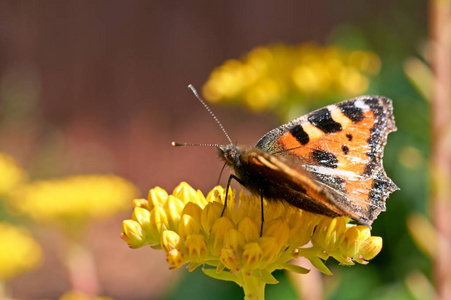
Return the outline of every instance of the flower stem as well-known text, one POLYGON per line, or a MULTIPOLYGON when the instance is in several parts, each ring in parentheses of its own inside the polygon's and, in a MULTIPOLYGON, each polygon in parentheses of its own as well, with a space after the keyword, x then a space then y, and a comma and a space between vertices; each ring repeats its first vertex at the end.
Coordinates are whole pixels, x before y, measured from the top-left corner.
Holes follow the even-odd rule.
POLYGON ((69 239, 66 251, 65 260, 71 283, 71 288, 76 291, 79 291, 95 297, 98 293, 99 288, 98 283, 96 270, 92 254, 86 246, 69 239))
POLYGON ((8 296, 8 294, 6 286, 6 282, 2 280, 0 280, 0 299, 11 299, 8 296))
POLYGON ((242 285, 245 295, 245 300, 263 300, 264 298, 265 286, 266 284, 254 276, 245 274, 242 270, 241 274, 242 272, 243 285, 242 285))
POLYGON ((449 253, 449 248, 451 241, 451 230, 449 224, 449 219, 451 215, 451 191, 449 187, 449 181, 451 178, 451 156, 449 151, 449 147, 451 140, 450 122, 451 112, 451 89, 449 84, 451 81, 451 41, 449 33, 449 29, 451 24, 451 0, 430 0, 430 31, 431 41, 433 45, 432 62, 432 68, 435 76, 433 100, 431 109, 432 113, 432 150, 431 165, 433 184, 431 191, 431 199, 433 218, 438 235, 438 241, 434 258, 434 271, 436 288, 440 299, 451 299, 451 259, 449 253))

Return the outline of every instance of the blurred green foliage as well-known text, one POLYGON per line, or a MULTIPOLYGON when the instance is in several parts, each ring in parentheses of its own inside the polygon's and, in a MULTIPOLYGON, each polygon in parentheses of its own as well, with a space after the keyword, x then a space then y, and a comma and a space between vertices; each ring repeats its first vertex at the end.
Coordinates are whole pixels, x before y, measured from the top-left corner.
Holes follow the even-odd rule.
POLYGON ((343 276, 339 288, 330 295, 330 299, 338 299, 345 295, 347 299, 413 299, 414 297, 406 286, 406 279, 413 271, 419 271, 429 277, 431 273, 431 261, 415 245, 407 229, 407 218, 413 213, 428 214, 428 164, 427 160, 430 153, 430 139, 429 106, 427 100, 423 98, 408 80, 403 70, 404 63, 409 57, 418 55, 420 45, 426 40, 425 24, 420 21, 416 23, 411 21, 410 35, 402 34, 399 27, 389 27, 389 24, 382 24, 378 27, 365 26, 341 28, 332 35, 330 41, 348 47, 358 44, 374 51, 380 56, 382 63, 380 75, 372 79, 369 93, 387 96, 394 100, 394 112, 398 131, 389 135, 384 157, 384 165, 387 173, 401 189, 391 195, 387 202, 387 212, 383 213, 373 225, 372 234, 383 236, 384 242, 383 250, 371 263, 371 267, 336 268, 335 276, 343 276), (410 151, 405 149, 413 149, 414 156, 409 158, 410 151))

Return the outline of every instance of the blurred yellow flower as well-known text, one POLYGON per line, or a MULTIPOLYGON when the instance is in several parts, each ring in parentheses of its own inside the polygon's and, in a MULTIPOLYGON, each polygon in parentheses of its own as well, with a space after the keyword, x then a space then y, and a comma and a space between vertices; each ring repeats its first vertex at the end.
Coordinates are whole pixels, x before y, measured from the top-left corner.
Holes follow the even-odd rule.
POLYGON ((20 228, 4 222, 0 222, 0 281, 4 281, 16 277, 22 273, 36 268, 40 263, 42 259, 42 251, 40 246, 33 238, 29 232, 22 228, 20 228))
POLYGON ((377 74, 380 68, 380 60, 378 56, 371 52, 357 50, 351 51, 335 46, 321 46, 311 43, 306 43, 297 46, 279 45, 272 45, 254 48, 240 60, 235 59, 227 61, 213 71, 203 88, 203 93, 206 99, 211 102, 233 102, 242 103, 252 110, 257 112, 271 110, 275 108, 283 110, 285 106, 298 102, 309 102, 328 98, 342 99, 361 94, 369 88, 369 76, 377 74))
POLYGON ((59 300, 112 300, 113 298, 108 297, 104 297, 90 296, 81 292, 75 291, 69 291, 71 292, 67 292, 60 297, 59 300))
POLYGON ((13 158, 6 154, 0 152, 0 195, 9 193, 10 192, 27 178, 25 171, 20 168, 13 158))
POLYGON ((27 215, 36 221, 54 224, 67 228, 77 228, 89 221, 109 217, 127 209, 127 200, 136 196, 138 192, 137 188, 132 184, 124 179, 113 175, 79 175, 64 178, 38 181, 32 182, 19 189, 14 193, 9 202, 11 208, 16 211, 27 215))
POLYGON ((349 218, 331 218, 310 213, 280 202, 264 202, 264 228, 260 237, 261 210, 259 197, 251 196, 240 193, 238 203, 235 198, 235 191, 231 190, 225 215, 221 217, 226 190, 219 186, 215 187, 206 197, 199 190, 195 190, 183 181, 170 195, 164 190, 158 187, 150 190, 148 199, 138 199, 134 201, 134 209, 131 219, 123 221, 121 238, 133 249, 149 245, 153 248, 165 250, 168 265, 173 269, 186 265, 190 271, 203 264, 203 272, 214 278, 236 282, 245 289, 245 293, 260 293, 265 284, 273 284, 278 282, 271 274, 275 269, 285 269, 301 273, 308 273, 306 269, 288 263, 291 259, 301 256, 308 258, 322 273, 331 274, 323 261, 332 256, 342 264, 352 265, 356 262, 365 264, 380 252, 382 245, 381 237, 372 237, 367 227, 348 224, 349 218), (206 269, 205 264, 214 267, 206 269))

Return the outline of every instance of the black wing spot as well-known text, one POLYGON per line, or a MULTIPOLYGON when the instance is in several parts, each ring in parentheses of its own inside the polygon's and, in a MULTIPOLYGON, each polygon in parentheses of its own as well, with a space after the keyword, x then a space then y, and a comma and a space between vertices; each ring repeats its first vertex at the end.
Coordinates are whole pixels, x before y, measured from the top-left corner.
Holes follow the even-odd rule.
POLYGON ((337 168, 338 166, 338 159, 332 153, 322 150, 314 150, 312 153, 312 158, 319 164, 326 167, 333 168, 337 168))
POLYGON ((330 113, 329 109, 325 108, 319 110, 314 112, 308 117, 308 121, 313 125, 320 129, 321 130, 326 133, 331 133, 338 132, 342 130, 342 128, 341 124, 333 120, 330 113))
POLYGON ((353 137, 352 134, 346 134, 347 139, 350 141, 352 141, 353 137))
POLYGON ((309 135, 306 133, 301 125, 297 125, 290 129, 290 133, 295 137, 297 141, 301 143, 302 145, 306 145, 309 141, 309 135))
POLYGON ((352 102, 346 102, 338 104, 339 109, 340 108, 344 115, 345 115, 351 120, 354 122, 359 122, 365 117, 361 108, 355 106, 355 101, 350 101, 352 102))
POLYGON ((346 155, 349 153, 349 148, 345 145, 343 145, 342 148, 343 153, 346 155))

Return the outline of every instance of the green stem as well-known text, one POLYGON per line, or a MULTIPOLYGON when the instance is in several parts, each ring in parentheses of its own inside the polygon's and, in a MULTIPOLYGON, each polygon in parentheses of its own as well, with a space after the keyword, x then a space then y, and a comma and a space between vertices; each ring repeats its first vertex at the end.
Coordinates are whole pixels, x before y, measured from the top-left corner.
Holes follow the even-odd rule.
POLYGON ((262 281, 257 278, 257 277, 250 275, 246 275, 242 270, 242 277, 243 285, 242 285, 245 295, 245 300, 263 300, 264 298, 265 286, 266 284, 262 281))

